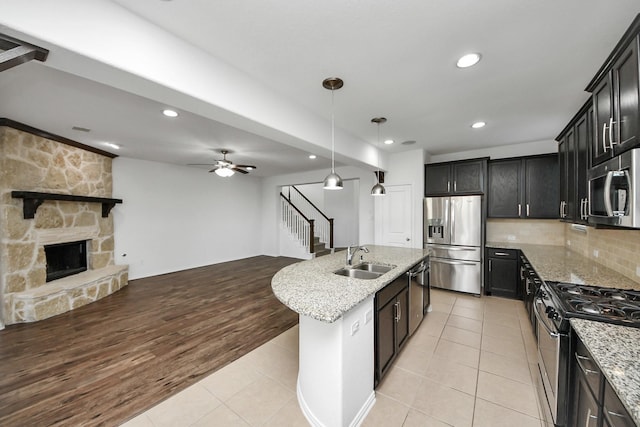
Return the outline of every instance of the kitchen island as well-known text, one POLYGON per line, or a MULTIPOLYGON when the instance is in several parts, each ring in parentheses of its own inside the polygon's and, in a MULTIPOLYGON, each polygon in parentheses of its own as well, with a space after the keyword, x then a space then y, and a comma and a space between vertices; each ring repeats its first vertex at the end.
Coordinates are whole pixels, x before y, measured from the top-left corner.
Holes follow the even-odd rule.
POLYGON ((388 272, 375 279, 365 280, 340 276, 333 273, 346 265, 346 253, 342 252, 290 265, 279 271, 272 279, 272 288, 275 295, 282 303, 299 314, 299 368, 297 390, 299 404, 308 421, 315 426, 355 426, 360 424, 375 402, 374 381, 374 295, 428 255, 428 250, 366 245, 370 253, 359 252, 355 254, 353 264, 359 263, 362 255, 365 262, 396 266, 388 272))

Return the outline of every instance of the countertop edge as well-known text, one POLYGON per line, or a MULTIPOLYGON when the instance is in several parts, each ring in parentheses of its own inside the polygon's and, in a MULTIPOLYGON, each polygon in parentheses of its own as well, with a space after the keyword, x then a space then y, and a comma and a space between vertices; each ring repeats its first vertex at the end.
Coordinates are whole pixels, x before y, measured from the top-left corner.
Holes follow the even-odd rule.
POLYGON ((574 318, 570 320, 571 326, 593 357, 596 363, 635 423, 640 426, 640 348, 636 345, 640 338, 640 329, 594 321, 574 318), (623 347, 628 343, 635 344, 635 352, 630 348, 623 347), (635 407, 631 406, 633 402, 637 403, 635 407))

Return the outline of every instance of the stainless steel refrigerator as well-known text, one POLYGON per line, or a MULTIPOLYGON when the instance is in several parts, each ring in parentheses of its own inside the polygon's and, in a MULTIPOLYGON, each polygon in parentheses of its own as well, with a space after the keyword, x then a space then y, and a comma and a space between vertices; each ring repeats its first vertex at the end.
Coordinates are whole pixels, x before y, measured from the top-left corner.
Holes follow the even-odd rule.
POLYGON ((424 247, 431 249, 430 264, 430 286, 440 288, 480 295, 483 281, 482 268, 483 238, 482 215, 482 198, 478 195, 471 196, 459 196, 429 197, 424 199, 424 247))

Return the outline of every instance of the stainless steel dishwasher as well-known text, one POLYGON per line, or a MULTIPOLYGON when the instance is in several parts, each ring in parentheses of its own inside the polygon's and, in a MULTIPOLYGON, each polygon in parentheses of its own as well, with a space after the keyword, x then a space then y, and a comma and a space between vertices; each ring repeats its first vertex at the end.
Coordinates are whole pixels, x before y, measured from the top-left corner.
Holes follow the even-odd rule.
POLYGON ((423 319, 424 315, 429 304, 429 286, 428 277, 425 281, 425 273, 428 268, 429 264, 427 259, 423 259, 406 273, 409 281, 409 335, 413 334, 420 324, 423 319))

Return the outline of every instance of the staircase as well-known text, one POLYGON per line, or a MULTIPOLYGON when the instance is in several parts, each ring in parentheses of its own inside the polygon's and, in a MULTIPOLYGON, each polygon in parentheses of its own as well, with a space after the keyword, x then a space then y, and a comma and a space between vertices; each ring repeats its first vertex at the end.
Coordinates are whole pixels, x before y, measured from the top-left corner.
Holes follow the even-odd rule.
POLYGON ((283 187, 280 193, 281 209, 281 224, 299 243, 311 257, 316 257, 328 254, 333 253, 333 218, 329 218, 294 186, 283 187))

